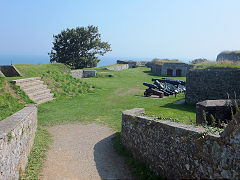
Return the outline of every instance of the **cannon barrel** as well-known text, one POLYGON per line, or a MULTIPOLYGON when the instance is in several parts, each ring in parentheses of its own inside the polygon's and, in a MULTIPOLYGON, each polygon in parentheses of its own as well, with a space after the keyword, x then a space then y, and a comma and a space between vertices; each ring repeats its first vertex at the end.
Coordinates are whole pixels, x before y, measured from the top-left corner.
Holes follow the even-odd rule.
POLYGON ((153 84, 151 84, 144 82, 143 85, 149 87, 150 88, 157 89, 159 88, 155 85, 153 84))
POLYGON ((153 83, 160 89, 164 89, 163 85, 157 80, 153 83))
POLYGON ((156 81, 156 80, 163 83, 168 83, 174 85, 180 85, 178 84, 183 85, 184 85, 187 83, 184 81, 172 79, 162 78, 163 79, 152 78, 152 81, 156 81))

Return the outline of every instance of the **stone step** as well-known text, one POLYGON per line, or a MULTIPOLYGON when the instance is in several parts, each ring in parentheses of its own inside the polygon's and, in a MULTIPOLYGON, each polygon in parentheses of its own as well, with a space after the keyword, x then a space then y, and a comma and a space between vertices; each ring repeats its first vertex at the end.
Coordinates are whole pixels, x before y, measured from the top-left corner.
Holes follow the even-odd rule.
POLYGON ((38 85, 43 85, 44 82, 39 80, 36 80, 32 81, 25 83, 19 85, 21 89, 24 89, 22 90, 27 89, 31 87, 38 85))
POLYGON ((54 100, 56 98, 45 98, 47 99, 43 99, 36 104, 39 104, 44 103, 48 101, 54 100))
POLYGON ((50 93, 51 90, 46 88, 47 89, 42 89, 35 91, 34 91, 31 93, 26 94, 31 98, 38 97, 36 96, 41 96, 41 95, 50 93))
POLYGON ((46 84, 45 86, 43 81, 41 81, 41 77, 32 77, 34 78, 30 78, 14 80, 12 82, 19 86, 29 97, 32 100, 38 104, 42 103, 55 99, 53 94, 49 91, 51 91, 46 84))
POLYGON ((23 84, 24 83, 33 81, 37 80, 41 80, 41 77, 33 77, 33 78, 19 79, 11 81, 17 85, 23 84))
POLYGON ((44 99, 51 98, 53 98, 54 94, 50 93, 46 93, 48 94, 43 94, 43 95, 31 98, 32 100, 39 104, 41 103, 38 103, 44 99))
POLYGON ((31 93, 43 90, 47 89, 49 87, 46 85, 41 84, 39 85, 38 85, 30 87, 23 89, 24 92, 28 94, 31 93))

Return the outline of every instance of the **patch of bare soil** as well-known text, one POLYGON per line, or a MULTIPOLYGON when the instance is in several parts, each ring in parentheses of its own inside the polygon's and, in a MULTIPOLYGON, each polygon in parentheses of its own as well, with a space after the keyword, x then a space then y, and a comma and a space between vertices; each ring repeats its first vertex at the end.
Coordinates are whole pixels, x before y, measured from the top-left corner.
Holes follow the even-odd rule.
POLYGON ((88 180, 93 179, 133 179, 128 168, 124 161, 123 157, 120 156, 114 151, 111 139, 112 139, 114 133, 108 127, 100 125, 94 124, 83 125, 81 124, 69 124, 67 125, 61 125, 48 128, 49 132, 53 135, 54 142, 51 144, 50 149, 47 154, 47 159, 44 165, 43 172, 43 180, 57 180, 80 179, 88 180))
POLYGON ((15 98, 17 99, 21 97, 17 94, 16 93, 13 88, 12 88, 10 83, 7 81, 5 81, 5 87, 7 91, 8 92, 15 98))
POLYGON ((120 93, 124 88, 119 88, 115 90, 113 94, 115 95, 119 95, 120 93))
POLYGON ((137 93, 144 93, 144 90, 142 89, 137 89, 131 88, 133 89, 129 89, 128 91, 121 93, 117 94, 120 96, 124 96, 137 93))

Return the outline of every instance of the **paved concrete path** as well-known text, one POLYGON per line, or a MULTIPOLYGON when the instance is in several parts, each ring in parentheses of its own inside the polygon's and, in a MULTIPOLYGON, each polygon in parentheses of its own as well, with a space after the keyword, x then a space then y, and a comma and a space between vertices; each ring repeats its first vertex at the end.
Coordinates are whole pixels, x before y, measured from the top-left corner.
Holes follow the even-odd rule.
POLYGON ((100 125, 94 124, 85 125, 79 124, 70 124, 66 125, 61 125, 48 128, 49 132, 53 135, 53 142, 50 147, 50 149, 47 153, 47 159, 44 165, 43 170, 43 180, 66 180, 81 179, 85 180, 96 179, 131 179, 131 176, 128 167, 125 165, 123 157, 118 156, 118 154, 114 151, 111 140, 114 133, 108 127, 100 125))

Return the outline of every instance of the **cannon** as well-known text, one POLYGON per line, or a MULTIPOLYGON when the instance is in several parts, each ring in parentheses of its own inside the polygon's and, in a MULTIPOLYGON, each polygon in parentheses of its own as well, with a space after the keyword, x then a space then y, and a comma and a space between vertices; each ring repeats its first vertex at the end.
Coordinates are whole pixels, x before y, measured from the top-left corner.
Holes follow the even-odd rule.
POLYGON ((142 84, 150 88, 157 89, 159 88, 154 84, 150 84, 145 82, 142 84))
POLYGON ((145 82, 142 84, 146 86, 149 88, 145 90, 144 95, 144 96, 148 97, 152 95, 156 95, 160 97, 158 98, 161 98, 165 95, 163 91, 159 90, 157 86, 154 84, 150 84, 145 82))
POLYGON ((164 87, 157 79, 154 83, 154 85, 156 85, 159 90, 163 91, 165 96, 173 95, 174 93, 171 91, 165 88, 164 87))
POLYGON ((162 78, 163 79, 152 78, 152 82, 153 80, 155 85, 156 85, 160 83, 160 84, 163 83, 162 87, 164 84, 165 89, 167 89, 171 92, 175 94, 175 93, 179 93, 187 91, 186 90, 185 86, 186 82, 184 81, 172 79, 162 78))
POLYGON ((156 81, 157 80, 162 83, 168 83, 176 86, 181 85, 185 86, 186 84, 186 82, 184 81, 172 79, 164 78, 160 79, 154 78, 152 78, 152 81, 156 81))

